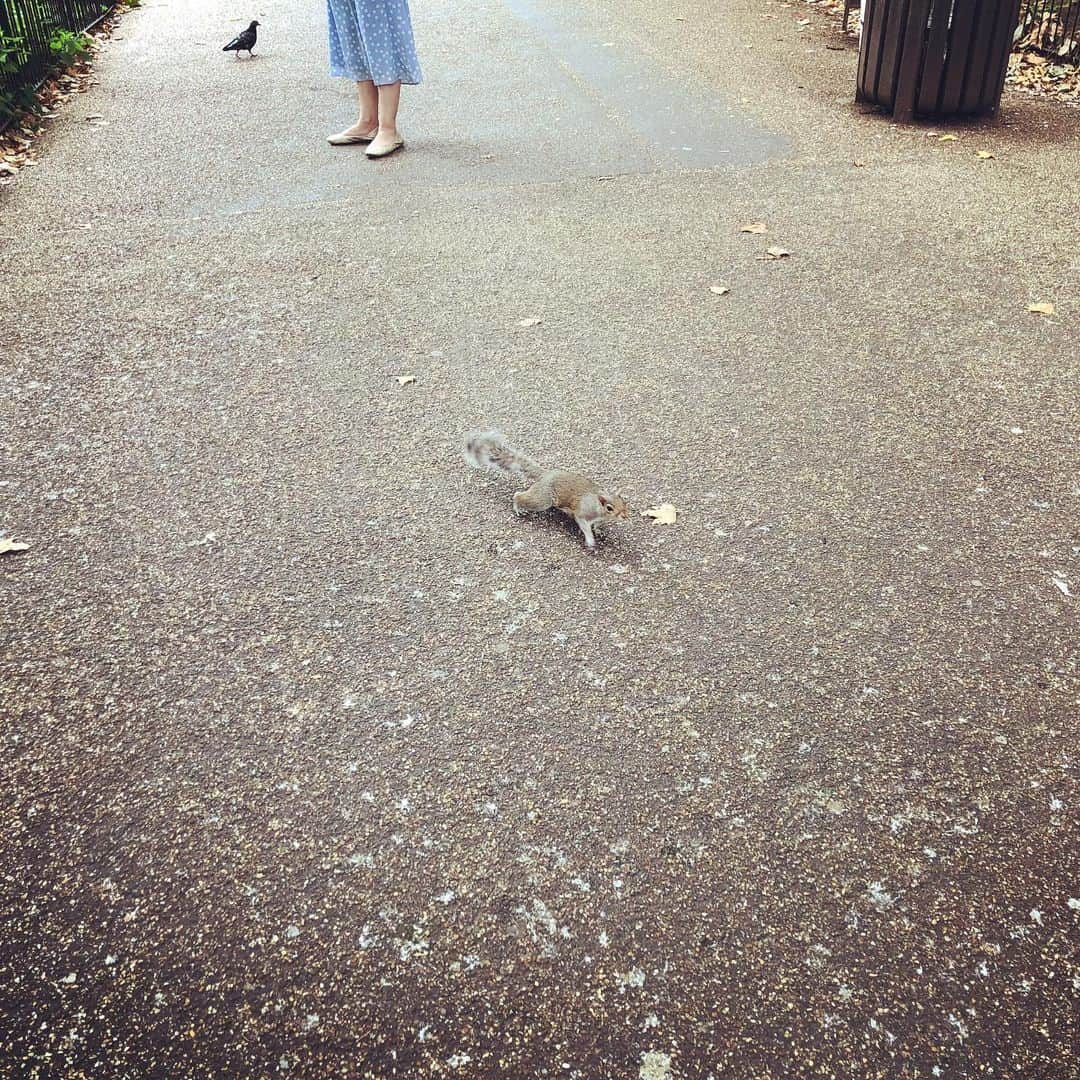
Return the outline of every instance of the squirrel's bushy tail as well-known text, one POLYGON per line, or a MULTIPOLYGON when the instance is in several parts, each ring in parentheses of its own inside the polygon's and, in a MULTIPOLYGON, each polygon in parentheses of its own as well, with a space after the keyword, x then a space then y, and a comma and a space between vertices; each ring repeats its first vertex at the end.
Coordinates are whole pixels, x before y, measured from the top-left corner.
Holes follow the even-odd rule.
POLYGON ((518 478, 527 483, 531 483, 540 477, 544 471, 535 461, 511 447, 501 433, 497 431, 473 432, 466 437, 465 454, 466 458, 474 467, 484 468, 518 478))

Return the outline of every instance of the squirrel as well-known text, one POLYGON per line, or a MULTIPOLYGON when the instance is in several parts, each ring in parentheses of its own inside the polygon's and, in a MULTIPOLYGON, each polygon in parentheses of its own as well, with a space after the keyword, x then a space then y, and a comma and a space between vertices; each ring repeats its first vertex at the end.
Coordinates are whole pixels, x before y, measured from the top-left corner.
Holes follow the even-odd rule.
POLYGON ((510 446, 503 435, 497 431, 473 432, 466 437, 465 458, 475 467, 502 473, 519 479, 529 486, 513 495, 513 510, 519 517, 530 511, 544 511, 554 507, 573 518, 582 531, 587 549, 595 550, 594 526, 614 520, 627 520, 629 506, 621 496, 608 493, 580 474, 561 470, 545 470, 530 458, 510 446))

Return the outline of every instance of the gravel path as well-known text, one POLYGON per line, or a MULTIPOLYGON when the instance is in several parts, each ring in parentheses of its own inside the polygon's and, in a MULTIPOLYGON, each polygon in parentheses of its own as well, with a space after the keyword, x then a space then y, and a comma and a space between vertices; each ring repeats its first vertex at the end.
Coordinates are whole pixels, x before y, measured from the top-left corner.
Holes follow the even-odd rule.
POLYGON ((126 15, 100 62, 99 85, 62 112, 41 164, 0 196, 4 350, 0 365, 0 531, 31 546, 1 557, 0 1055, 16 1075, 694 1078, 1076 1076, 1080 871, 1077 823, 1078 365, 1079 113, 1015 97, 995 123, 904 130, 851 104, 855 55, 800 6, 611 0, 416 0, 417 37, 429 83, 405 94, 407 151, 377 165, 323 141, 350 118, 350 91, 325 75, 324 15, 317 5, 271 0, 249 12, 208 4, 148 4, 126 15), (508 486, 465 469, 460 436, 475 425, 500 426, 535 457, 595 474, 642 508, 673 502, 678 523, 656 527, 636 513, 590 556, 564 521, 514 519, 508 486), (253 16, 263 24, 255 61, 235 61, 219 47, 253 16))

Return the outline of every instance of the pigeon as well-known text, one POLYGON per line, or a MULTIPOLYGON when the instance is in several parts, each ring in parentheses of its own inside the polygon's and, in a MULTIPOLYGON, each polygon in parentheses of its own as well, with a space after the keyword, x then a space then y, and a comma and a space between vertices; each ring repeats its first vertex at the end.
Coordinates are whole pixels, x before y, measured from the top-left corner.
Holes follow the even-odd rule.
POLYGON ((257 39, 257 28, 261 23, 253 20, 247 29, 243 31, 224 46, 222 51, 234 51, 238 60, 240 51, 247 51, 252 57, 252 49, 257 39))

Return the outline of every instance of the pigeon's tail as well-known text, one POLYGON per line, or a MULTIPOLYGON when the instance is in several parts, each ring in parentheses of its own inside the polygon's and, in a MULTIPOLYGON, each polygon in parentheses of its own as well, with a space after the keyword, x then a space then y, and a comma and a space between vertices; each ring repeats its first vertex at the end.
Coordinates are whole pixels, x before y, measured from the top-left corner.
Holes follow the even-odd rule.
POLYGON ((227 44, 227 45, 223 47, 222 51, 237 51, 239 47, 239 39, 234 39, 227 44))

